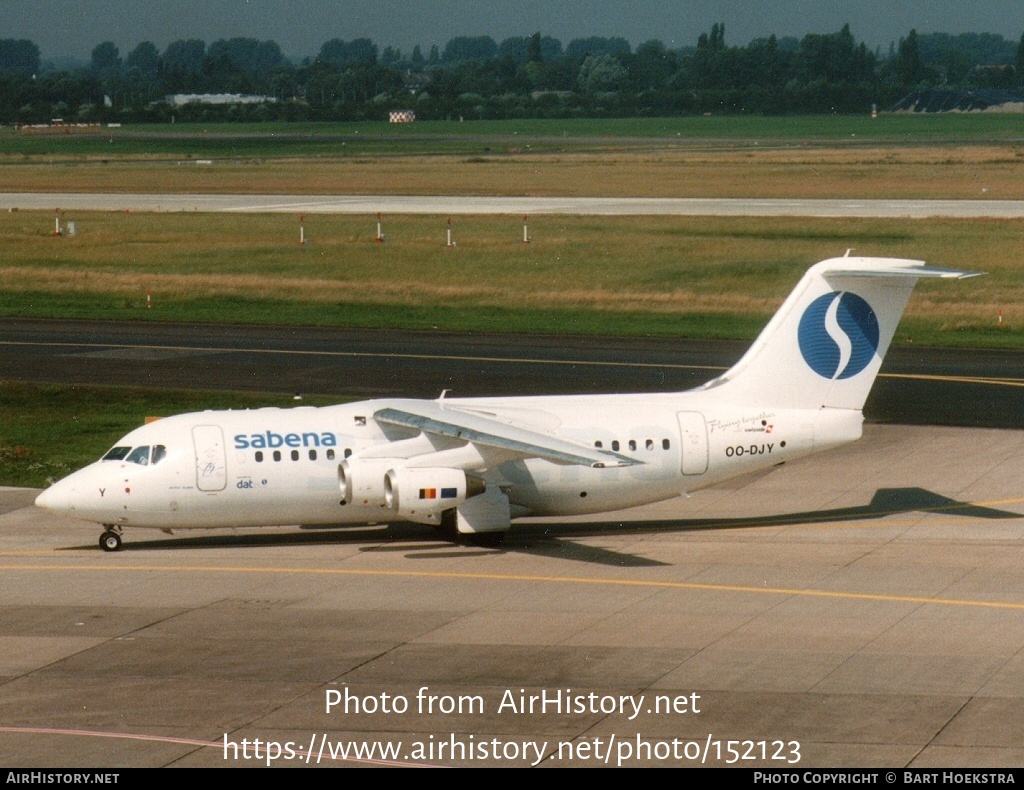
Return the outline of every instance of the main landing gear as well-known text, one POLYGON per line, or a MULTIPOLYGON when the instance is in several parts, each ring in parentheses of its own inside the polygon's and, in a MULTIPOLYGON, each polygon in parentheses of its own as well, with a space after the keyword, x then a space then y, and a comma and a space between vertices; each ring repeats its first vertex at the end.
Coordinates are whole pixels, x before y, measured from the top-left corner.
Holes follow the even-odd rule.
POLYGON ((122 539, 120 534, 111 525, 105 525, 107 528, 101 535, 99 539, 99 545, 104 551, 109 552, 119 551, 122 546, 122 539))
POLYGON ((435 531, 441 539, 458 544, 472 546, 490 548, 496 548, 501 546, 505 537, 505 531, 462 534, 458 532, 456 517, 456 511, 454 508, 443 511, 440 524, 433 526, 435 531))

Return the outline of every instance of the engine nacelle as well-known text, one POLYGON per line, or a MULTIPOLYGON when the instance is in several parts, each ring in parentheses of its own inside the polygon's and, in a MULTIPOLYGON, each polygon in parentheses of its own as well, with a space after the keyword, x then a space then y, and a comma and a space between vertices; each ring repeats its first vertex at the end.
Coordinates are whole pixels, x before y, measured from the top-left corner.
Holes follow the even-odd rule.
POLYGON ((338 481, 342 500, 346 505, 365 506, 385 506, 385 474, 396 465, 396 459, 353 459, 343 460, 338 467, 338 481))
POLYGON ((442 512, 460 505, 469 498, 482 493, 486 490, 486 482, 481 478, 466 474, 464 470, 448 468, 400 468, 388 470, 384 479, 385 503, 396 515, 411 521, 432 524, 437 523, 442 512))

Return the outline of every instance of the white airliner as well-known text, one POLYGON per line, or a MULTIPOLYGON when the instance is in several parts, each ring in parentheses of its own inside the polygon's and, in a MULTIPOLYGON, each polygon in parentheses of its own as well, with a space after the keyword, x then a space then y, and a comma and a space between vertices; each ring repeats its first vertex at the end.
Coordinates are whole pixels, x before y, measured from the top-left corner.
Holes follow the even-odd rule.
POLYGON ((450 537, 498 540, 514 519, 527 516, 561 516, 611 511, 659 501, 858 439, 862 432, 862 409, 915 283, 921 278, 960 278, 977 274, 927 267, 922 261, 847 256, 818 263, 808 271, 745 355, 727 373, 692 391, 650 394, 374 400, 333 406, 191 413, 161 419, 132 431, 98 461, 54 484, 36 498, 39 507, 102 524, 101 548, 118 550, 123 527, 176 529, 413 522, 437 526, 450 537))

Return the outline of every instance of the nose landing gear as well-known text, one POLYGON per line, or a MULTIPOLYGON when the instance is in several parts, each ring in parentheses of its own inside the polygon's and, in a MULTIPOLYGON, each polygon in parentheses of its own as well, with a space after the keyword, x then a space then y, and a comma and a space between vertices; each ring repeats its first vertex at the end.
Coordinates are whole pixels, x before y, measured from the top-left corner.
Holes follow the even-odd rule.
POLYGON ((114 528, 109 525, 104 525, 108 527, 101 535, 99 539, 99 545, 104 551, 109 552, 119 551, 122 546, 122 539, 120 534, 114 528))

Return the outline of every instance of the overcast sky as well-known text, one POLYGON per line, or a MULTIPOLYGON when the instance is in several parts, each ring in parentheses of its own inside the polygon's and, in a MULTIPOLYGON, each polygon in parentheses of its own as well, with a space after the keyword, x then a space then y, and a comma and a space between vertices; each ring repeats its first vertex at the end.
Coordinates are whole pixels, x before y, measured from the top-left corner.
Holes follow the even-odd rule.
POLYGON ((141 41, 150 40, 162 51, 171 40, 196 37, 208 42, 237 36, 275 40, 288 57, 315 56, 324 40, 369 37, 381 46, 395 45, 408 54, 417 43, 425 50, 459 35, 489 35, 497 41, 538 31, 567 43, 575 37, 624 36, 633 46, 655 37, 671 47, 690 46, 717 21, 725 22, 727 45, 744 45, 757 36, 836 32, 847 21, 856 39, 884 49, 914 28, 919 32, 993 32, 1017 42, 1024 31, 1024 0, 701 0, 398 0, 0 0, 0 38, 28 38, 40 46, 44 59, 69 54, 86 60, 95 44, 112 40, 125 55, 141 41))

